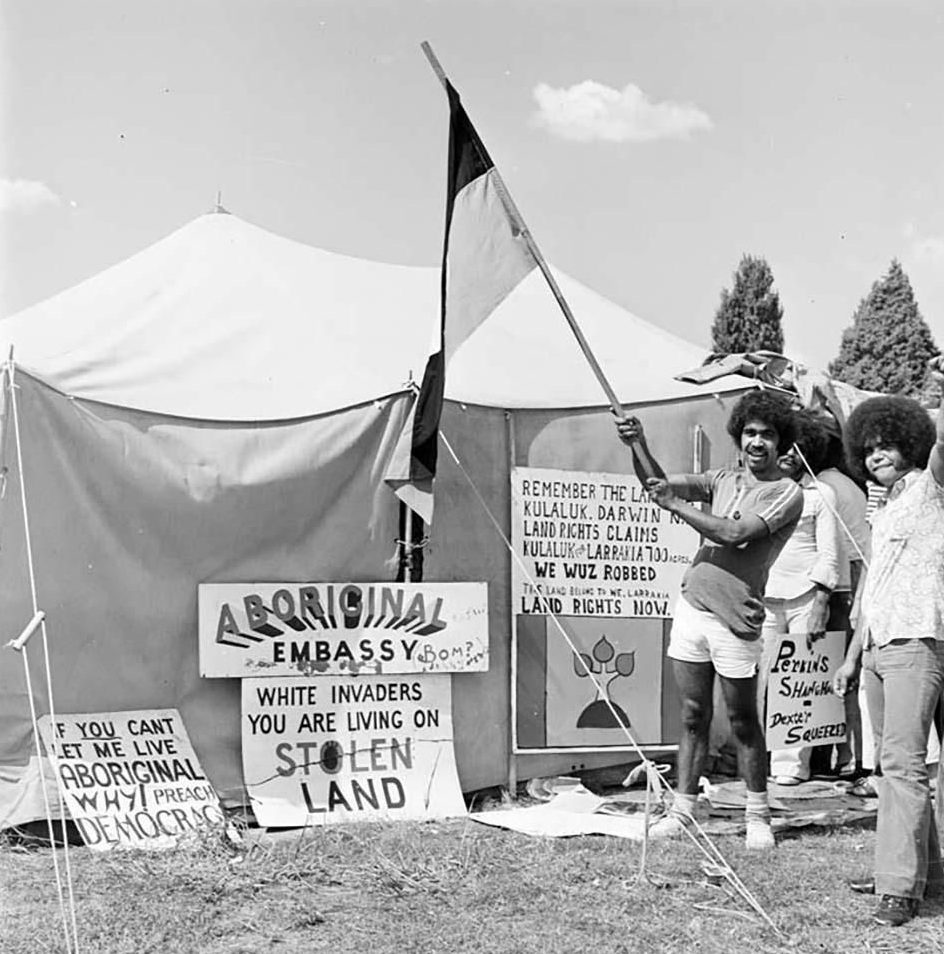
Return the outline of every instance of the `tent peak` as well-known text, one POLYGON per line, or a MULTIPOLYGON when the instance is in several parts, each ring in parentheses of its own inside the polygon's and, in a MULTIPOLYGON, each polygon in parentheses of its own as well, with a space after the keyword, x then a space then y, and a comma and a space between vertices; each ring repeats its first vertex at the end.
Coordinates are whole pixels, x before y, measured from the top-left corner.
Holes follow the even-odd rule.
POLYGON ((212 209, 210 209, 208 214, 224 214, 228 215, 232 213, 222 205, 221 196, 221 190, 217 190, 216 201, 212 209))

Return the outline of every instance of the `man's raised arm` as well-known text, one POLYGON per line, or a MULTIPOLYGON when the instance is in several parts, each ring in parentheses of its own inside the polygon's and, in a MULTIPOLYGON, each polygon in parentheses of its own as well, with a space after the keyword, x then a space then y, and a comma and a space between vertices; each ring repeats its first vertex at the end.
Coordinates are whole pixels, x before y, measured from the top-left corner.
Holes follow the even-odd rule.
POLYGON ((672 476, 666 477, 665 471, 652 455, 648 447, 642 425, 638 418, 630 416, 616 419, 616 427, 620 440, 630 448, 632 452, 634 469, 637 477, 644 486, 649 479, 655 478, 673 480, 672 476))
POLYGON ((932 378, 941 386, 942 394, 939 404, 936 422, 936 442, 931 452, 928 466, 935 481, 940 485, 944 486, 944 353, 930 360, 929 365, 932 378))

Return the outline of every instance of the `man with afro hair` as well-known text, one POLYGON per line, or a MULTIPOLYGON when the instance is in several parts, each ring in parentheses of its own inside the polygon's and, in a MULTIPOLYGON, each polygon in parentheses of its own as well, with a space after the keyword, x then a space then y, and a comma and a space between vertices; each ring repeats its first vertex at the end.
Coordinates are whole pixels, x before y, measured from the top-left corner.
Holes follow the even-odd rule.
POLYGON ((794 413, 788 400, 779 394, 761 390, 748 392, 736 404, 726 426, 746 466, 742 469, 718 469, 699 474, 665 475, 648 450, 641 422, 633 416, 617 420, 618 437, 633 448, 636 471, 653 501, 698 531, 704 539, 684 576, 675 609, 668 653, 680 694, 682 731, 679 745, 677 790, 671 812, 649 829, 653 838, 682 835, 694 818, 699 780, 708 751, 715 675, 720 681, 737 750, 739 768, 747 788, 747 848, 766 849, 774 847, 767 793, 766 745, 758 718, 756 695, 761 648, 760 635, 765 616, 764 593, 769 569, 800 519, 804 499, 797 483, 782 473, 777 461, 795 440, 794 413), (706 512, 694 504, 699 501, 709 502, 712 511, 706 512))
MULTIPOLYGON (((929 730, 944 687, 944 400, 939 406, 935 424, 920 404, 905 397, 874 397, 858 405, 849 417, 845 442, 848 462, 853 474, 885 487, 888 501, 873 517, 871 561, 866 574, 862 599, 862 623, 834 680, 834 690, 841 695, 854 686, 861 667, 881 775, 872 879, 850 882, 853 889, 881 896, 873 918, 879 925, 900 926, 915 916, 921 897, 944 890, 944 874, 926 764, 929 730)), ((931 375, 944 384, 944 355, 930 360, 931 375)))

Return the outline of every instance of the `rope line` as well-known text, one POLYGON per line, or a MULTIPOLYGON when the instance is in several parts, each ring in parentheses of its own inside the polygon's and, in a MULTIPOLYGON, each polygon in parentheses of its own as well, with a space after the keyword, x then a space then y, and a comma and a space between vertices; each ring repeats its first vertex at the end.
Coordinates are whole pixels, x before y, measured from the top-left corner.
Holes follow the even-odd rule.
MULTIPOLYGON (((58 771, 54 772, 60 801, 60 819, 69 913, 68 920, 57 855, 51 806, 46 784, 43 757, 43 748, 38 726, 26 648, 25 644, 22 650, 42 792, 51 847, 58 896, 66 944, 67 954, 78 954, 79 946, 68 837, 66 823, 66 801, 58 771), (69 929, 71 921, 71 938, 69 929)), ((11 359, 8 363, 8 374, 11 408, 13 420, 17 465, 20 477, 20 495, 32 607, 34 615, 38 612, 37 588, 30 529, 25 475, 23 461, 15 367, 11 359)), ((52 743, 56 745, 56 722, 46 622, 44 616, 40 628, 45 668, 52 743)))
MULTIPOLYGON (((645 868, 649 837, 650 791, 654 790, 656 783, 664 787, 666 794, 675 794, 672 786, 661 776, 655 764, 643 752, 629 729, 619 717, 612 702, 548 603, 546 597, 538 591, 539 586, 518 554, 445 435, 441 428, 440 435, 444 445, 465 479, 513 559, 539 597, 544 609, 601 696, 630 745, 645 766, 647 781, 645 826, 642 840, 641 865, 636 881, 646 879, 645 868)), ((692 831, 687 823, 682 829, 707 859, 712 861, 741 897, 779 936, 783 934, 721 853, 704 829, 693 816, 685 816, 690 820, 692 831)))
POLYGON ((865 568, 869 569, 869 560, 862 551, 849 528, 840 515, 837 509, 833 507, 823 489, 823 483, 818 480, 799 445, 794 444, 793 449, 797 454, 819 493, 824 503, 836 519, 840 525, 862 561, 865 568))

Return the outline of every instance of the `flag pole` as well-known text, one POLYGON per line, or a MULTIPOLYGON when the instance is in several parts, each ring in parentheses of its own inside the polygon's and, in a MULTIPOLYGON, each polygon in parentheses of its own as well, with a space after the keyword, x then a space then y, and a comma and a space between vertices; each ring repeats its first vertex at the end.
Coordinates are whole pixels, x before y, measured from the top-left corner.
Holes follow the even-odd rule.
MULTIPOLYGON (((496 166, 492 166, 493 181, 507 213, 517 227, 537 265, 545 279, 577 341, 580 348, 605 394, 616 417, 620 419, 625 418, 625 412, 615 392, 593 353, 555 279, 503 180, 496 166)), ((635 461, 647 477, 665 476, 651 456, 640 452, 636 441, 630 445, 635 461), (656 468, 650 467, 650 461, 656 468)), ((423 40, 421 47, 433 71, 445 89, 448 80, 445 72, 428 42, 423 40)))
MULTIPOLYGON (((507 188, 497 168, 493 168, 493 177, 497 190, 510 217, 519 229, 524 240, 537 265, 547 282, 582 350, 610 403, 613 411, 619 417, 624 416, 624 411, 614 391, 589 346, 572 312, 546 262, 524 221, 507 188)), ((427 41, 423 41, 421 47, 435 73, 444 87, 447 81, 446 74, 427 41)))

